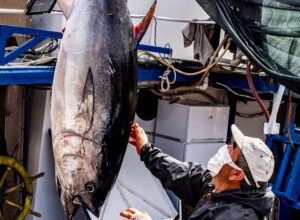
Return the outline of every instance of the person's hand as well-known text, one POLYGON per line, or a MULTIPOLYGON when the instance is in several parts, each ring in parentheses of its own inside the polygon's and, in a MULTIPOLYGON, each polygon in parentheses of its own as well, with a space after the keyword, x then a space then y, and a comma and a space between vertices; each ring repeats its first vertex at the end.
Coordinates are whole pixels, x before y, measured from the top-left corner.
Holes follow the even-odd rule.
POLYGON ((120 213, 121 216, 127 219, 132 220, 152 220, 152 219, 146 212, 142 212, 138 210, 133 208, 130 208, 120 213))
POLYGON ((149 143, 148 138, 144 130, 137 124, 137 123, 132 125, 131 136, 130 134, 131 138, 129 141, 129 143, 135 146, 138 154, 139 156, 140 154, 141 149, 144 145, 149 143))

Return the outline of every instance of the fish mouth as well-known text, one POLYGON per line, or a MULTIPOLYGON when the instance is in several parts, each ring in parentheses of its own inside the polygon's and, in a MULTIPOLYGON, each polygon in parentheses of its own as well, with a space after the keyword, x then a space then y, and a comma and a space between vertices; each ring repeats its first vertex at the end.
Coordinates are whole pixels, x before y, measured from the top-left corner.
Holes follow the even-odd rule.
POLYGON ((68 220, 72 220, 75 215, 77 212, 80 206, 81 205, 75 204, 74 204, 72 200, 68 198, 66 200, 62 201, 63 207, 64 209, 68 220))
POLYGON ((100 207, 97 205, 91 202, 84 202, 79 195, 72 198, 68 197, 60 198, 62 199, 62 203, 68 220, 72 220, 73 218, 76 214, 78 210, 81 206, 86 209, 98 218, 100 215, 100 207))

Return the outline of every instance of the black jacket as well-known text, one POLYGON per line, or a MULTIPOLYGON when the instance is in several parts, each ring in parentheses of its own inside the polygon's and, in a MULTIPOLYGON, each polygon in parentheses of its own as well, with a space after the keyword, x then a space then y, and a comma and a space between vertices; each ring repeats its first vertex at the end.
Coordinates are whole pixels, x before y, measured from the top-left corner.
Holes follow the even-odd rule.
POLYGON ((201 165, 193 163, 181 162, 165 154, 160 150, 151 145, 144 145, 141 151, 141 159, 154 176, 156 176, 161 182, 163 187, 172 191, 186 204, 193 207, 193 211, 188 220, 204 220, 208 219, 219 220, 251 220, 262 219, 270 213, 274 200, 274 195, 269 189, 251 190, 230 190, 219 193, 214 193, 214 187, 212 183, 212 178, 208 170, 201 165))

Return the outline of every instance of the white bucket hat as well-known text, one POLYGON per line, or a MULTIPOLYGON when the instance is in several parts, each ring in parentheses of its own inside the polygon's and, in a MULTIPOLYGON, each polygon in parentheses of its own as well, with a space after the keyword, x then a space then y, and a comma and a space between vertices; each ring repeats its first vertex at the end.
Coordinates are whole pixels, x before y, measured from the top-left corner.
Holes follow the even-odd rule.
POLYGON ((268 182, 273 174, 274 166, 275 163, 273 154, 266 144, 261 140, 257 138, 254 138, 246 136, 238 129, 236 125, 232 125, 231 128, 234 140, 240 148, 246 160, 251 173, 257 187, 259 187, 258 182, 268 182))

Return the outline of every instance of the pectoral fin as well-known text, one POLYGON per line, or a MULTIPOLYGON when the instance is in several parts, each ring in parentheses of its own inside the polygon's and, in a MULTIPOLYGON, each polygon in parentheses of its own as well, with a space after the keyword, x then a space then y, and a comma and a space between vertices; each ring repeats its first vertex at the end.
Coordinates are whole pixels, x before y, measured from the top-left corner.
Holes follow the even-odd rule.
POLYGON ((155 0, 155 1, 147 14, 144 18, 141 23, 136 26, 134 26, 134 36, 136 40, 137 44, 139 44, 146 32, 151 22, 154 15, 157 3, 157 0, 155 0))
POLYGON ((76 0, 57 0, 57 2, 59 5, 63 13, 67 20, 68 18, 69 20, 70 15, 71 16, 74 5, 76 0))
POLYGON ((84 133, 88 131, 92 125, 93 120, 94 108, 94 87, 93 76, 91 68, 89 68, 86 79, 84 88, 83 90, 82 99, 77 112, 75 119, 78 126, 79 131, 78 132, 83 134, 84 133))

